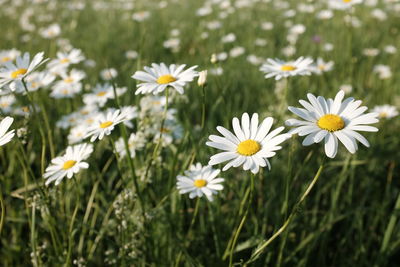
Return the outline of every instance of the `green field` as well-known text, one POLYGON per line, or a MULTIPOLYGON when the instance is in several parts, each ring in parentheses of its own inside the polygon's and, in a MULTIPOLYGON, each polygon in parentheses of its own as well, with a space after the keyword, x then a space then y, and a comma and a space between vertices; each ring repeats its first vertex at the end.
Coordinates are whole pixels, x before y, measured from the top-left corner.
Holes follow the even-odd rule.
POLYGON ((296 0, 0 0, 0 266, 312 266, 377 266, 398 266, 400 262, 400 124, 397 112, 400 106, 400 1, 392 0, 296 0), (362 113, 377 112, 367 124, 380 130, 359 131, 369 143, 369 148, 342 133, 358 120, 328 110, 314 120, 308 124, 327 135, 319 143, 303 146, 306 133, 285 134, 296 127, 284 122, 290 119, 305 120, 288 110, 288 106, 301 108, 300 98, 308 102, 307 93, 333 99, 342 89, 345 99, 352 97, 369 108, 362 113), (222 126, 238 136, 239 144, 228 143, 236 157, 243 157, 244 165, 223 169, 228 162, 212 165, 213 170, 221 170, 217 176, 224 179, 222 188, 215 189, 212 202, 205 196, 195 197, 213 184, 201 173, 188 171, 196 162, 206 167, 212 157, 222 150, 205 144, 223 133, 216 126, 222 126), (232 122, 235 117, 241 119, 243 113, 258 114, 259 125, 267 117, 273 117, 272 130, 283 126, 281 148, 273 148, 273 139, 258 141, 255 135, 248 138, 243 126, 247 141, 243 141, 232 122), (154 71, 153 89, 162 87, 159 93, 134 94, 143 82, 137 75, 148 71, 152 64, 186 64, 184 70, 197 66, 185 79, 177 75, 154 71), (269 58, 283 60, 276 67, 278 73, 291 76, 281 79, 267 78, 261 69, 269 58), (30 53, 30 61, 43 50, 45 62, 33 70, 18 64, 25 52, 30 53), (196 173, 191 197, 178 186, 178 180, 196 173), (339 138, 337 155, 331 155, 323 143, 336 134, 339 138), (268 148, 271 170, 255 157, 268 148), (198 84, 198 72, 207 70, 206 84, 198 84), (300 57, 314 62, 304 67, 293 62, 300 57), (71 157, 66 156, 80 144, 87 144, 71 157), (105 138, 94 140, 93 134, 103 132, 105 138), (104 117, 122 109, 118 118, 104 117), (15 135, 8 141, 6 132, 14 130, 15 135), (180 84, 184 90, 183 95, 178 92, 180 84), (12 117, 11 127, 4 127, 12 117), (337 10, 335 3, 346 8, 337 10), (389 104, 387 109, 374 109, 389 104), (51 166, 58 170, 51 173, 51 166))

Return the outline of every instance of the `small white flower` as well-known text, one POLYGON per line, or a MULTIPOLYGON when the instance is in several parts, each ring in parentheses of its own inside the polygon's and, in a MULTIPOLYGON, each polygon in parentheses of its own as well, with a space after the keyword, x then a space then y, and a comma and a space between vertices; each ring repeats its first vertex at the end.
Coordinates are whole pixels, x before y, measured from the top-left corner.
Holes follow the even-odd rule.
POLYGON ((106 84, 97 84, 93 90, 92 93, 86 94, 83 97, 83 102, 88 105, 98 105, 99 107, 103 107, 109 99, 113 99, 114 98, 114 94, 113 87, 108 83, 104 83, 106 84))
POLYGON ((268 166, 269 170, 271 167, 268 158, 273 157, 276 153, 274 152, 281 149, 280 144, 291 136, 288 134, 278 134, 283 131, 284 127, 279 127, 271 132, 269 132, 272 126, 273 118, 271 117, 265 118, 259 127, 258 113, 254 113, 250 121, 249 114, 243 113, 241 120, 241 126, 238 118, 233 118, 232 123, 235 135, 224 127, 218 126, 217 129, 223 136, 211 135, 209 137, 210 141, 205 144, 207 145, 225 151, 214 155, 210 158, 209 165, 215 165, 226 161, 230 162, 224 166, 223 171, 227 170, 231 167, 238 167, 243 164, 243 170, 250 170, 253 174, 258 173, 260 165, 262 167, 268 166))
POLYGON ((45 184, 48 185, 55 180, 55 185, 59 184, 66 175, 70 179, 73 175, 77 173, 82 169, 87 169, 90 165, 86 162, 83 161, 88 158, 93 151, 93 144, 80 144, 73 146, 68 146, 64 155, 53 159, 52 158, 51 165, 46 168, 46 172, 43 176, 46 180, 45 184))
POLYGON ((382 118, 387 119, 392 118, 398 115, 398 112, 395 106, 387 105, 387 104, 385 105, 375 106, 372 112, 378 113, 380 118, 382 118))
POLYGON ((91 137, 90 141, 93 142, 97 139, 102 140, 105 135, 109 135, 116 125, 126 120, 126 115, 125 113, 121 113, 121 110, 115 110, 115 111, 104 114, 101 113, 95 120, 95 121, 92 126, 89 127, 86 134, 85 138, 91 136, 91 137))
MULTIPOLYGON (((144 137, 143 133, 140 132, 136 134, 132 132, 128 140, 128 146, 131 157, 134 158, 136 154, 136 150, 140 150, 141 149, 145 146, 146 142, 145 135, 144 137)), ((115 147, 117 152, 120 156, 121 158, 126 156, 127 153, 126 150, 125 144, 123 138, 119 138, 115 144, 115 147)))
POLYGON ((314 64, 316 65, 312 65, 312 71, 317 74, 320 75, 324 72, 332 71, 334 63, 333 61, 325 62, 322 58, 318 58, 316 63, 314 64))
POLYGON ((82 53, 83 52, 79 49, 72 49, 71 51, 67 53, 61 52, 57 52, 57 59, 54 59, 50 61, 48 65, 49 69, 53 72, 53 71, 58 72, 60 68, 61 69, 65 69, 71 65, 72 64, 76 64, 84 60, 85 58, 82 53))
POLYGON ((7 132, 11 125, 14 119, 11 117, 5 117, 0 123, 0 146, 2 146, 11 141, 15 134, 15 130, 14 129, 8 132, 7 132))
POLYGON ((116 69, 112 68, 107 68, 109 69, 105 69, 100 72, 100 75, 103 80, 111 80, 117 77, 118 73, 116 69))
POLYGON ((4 113, 9 113, 13 110, 12 105, 15 103, 16 99, 14 95, 12 94, 8 94, 10 95, 5 95, 0 97, 0 110, 4 113))
POLYGON ((343 101, 344 95, 344 91, 339 91, 334 99, 326 99, 321 96, 316 97, 312 94, 307 94, 309 102, 302 100, 299 101, 304 108, 289 107, 288 109, 295 114, 304 120, 290 119, 285 122, 287 126, 297 126, 288 132, 292 134, 299 134, 299 136, 306 136, 302 144, 308 146, 314 143, 318 143, 324 140, 325 144, 325 152, 328 157, 333 158, 336 156, 338 148, 338 140, 345 146, 350 153, 354 153, 358 150, 357 140, 367 147, 369 147, 369 143, 358 131, 377 132, 378 128, 367 125, 378 122, 378 113, 371 113, 363 114, 368 108, 364 106, 360 106, 362 102, 359 100, 355 101, 354 98, 348 98, 343 101))
POLYGON ((183 70, 186 65, 177 65, 173 64, 168 67, 163 63, 159 64, 152 63, 152 67, 144 67, 144 71, 136 71, 132 78, 144 82, 137 85, 138 89, 136 90, 135 94, 140 94, 151 93, 156 94, 161 92, 165 90, 168 86, 172 87, 181 94, 184 92, 183 87, 189 82, 193 81, 194 77, 198 76, 198 73, 194 70, 198 66, 193 66, 186 70, 183 70))
POLYGON ((224 186, 220 184, 225 180, 223 178, 217 177, 221 170, 214 169, 210 166, 203 166, 199 163, 195 164, 197 165, 192 165, 189 170, 185 171, 185 175, 177 175, 177 187, 180 194, 189 193, 189 198, 201 197, 205 195, 209 201, 213 201, 213 195, 216 195, 218 191, 222 190, 224 186))
POLYGON ((43 38, 50 39, 52 39, 60 35, 61 31, 61 29, 59 25, 57 24, 53 24, 45 28, 41 29, 40 34, 43 38))
POLYGON ((267 59, 267 63, 263 64, 260 69, 262 72, 266 73, 265 78, 275 77, 275 80, 277 80, 291 76, 304 75, 311 75, 311 66, 313 59, 301 57, 296 60, 287 62, 277 59, 274 60, 269 58, 267 59))
POLYGON ((16 61, 16 65, 9 61, 4 63, 4 67, 0 69, 0 88, 12 82, 19 82, 38 67, 42 64, 48 60, 43 60, 44 52, 37 53, 30 62, 30 55, 26 52, 23 57, 17 56, 16 61))
POLYGON ((363 0, 329 0, 329 7, 333 9, 335 9, 342 10, 350 8, 354 5, 361 3, 362 3, 363 0))

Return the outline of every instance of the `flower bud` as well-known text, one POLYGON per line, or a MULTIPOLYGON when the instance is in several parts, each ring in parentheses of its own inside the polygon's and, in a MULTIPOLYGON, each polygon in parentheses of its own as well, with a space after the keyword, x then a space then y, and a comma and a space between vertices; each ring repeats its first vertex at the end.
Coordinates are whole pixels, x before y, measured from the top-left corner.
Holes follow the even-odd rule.
POLYGON ((199 75, 198 82, 197 82, 199 86, 204 86, 206 84, 207 80, 207 70, 202 70, 204 71, 199 72, 199 75))

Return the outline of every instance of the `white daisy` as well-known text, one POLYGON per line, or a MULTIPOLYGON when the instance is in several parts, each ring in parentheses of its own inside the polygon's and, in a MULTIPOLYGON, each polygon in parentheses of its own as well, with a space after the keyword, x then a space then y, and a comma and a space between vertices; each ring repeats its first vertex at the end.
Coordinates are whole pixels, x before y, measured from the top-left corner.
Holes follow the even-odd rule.
MULTIPOLYGON (((131 157, 134 158, 136 154, 136 150, 140 150, 144 147, 146 143, 146 139, 143 133, 141 132, 137 132, 139 133, 131 133, 131 134, 128 140, 128 146, 130 153, 131 157)), ((125 143, 122 137, 120 138, 119 138, 115 144, 115 148, 117 152, 120 156, 122 158, 126 156, 126 150, 125 143)))
POLYGON ((127 117, 125 113, 121 112, 121 110, 116 110, 112 112, 109 112, 106 114, 101 113, 95 120, 95 121, 92 126, 89 127, 86 134, 85 138, 91 136, 91 137, 90 141, 93 142, 97 139, 102 140, 105 135, 109 135, 116 125, 126 120, 126 116, 127 117))
POLYGON ((0 123, 0 146, 2 146, 11 141, 15 134, 15 130, 14 129, 8 132, 7 131, 10 127, 14 119, 11 117, 6 116, 0 123))
POLYGON ((212 141, 205 143, 209 146, 220 149, 225 151, 214 155, 210 158, 209 165, 215 165, 226 161, 230 161, 223 167, 223 172, 231 167, 237 167, 243 164, 243 170, 249 170, 254 174, 259 171, 259 166, 263 167, 268 166, 269 170, 271 167, 268 158, 272 157, 276 154, 275 151, 280 150, 282 146, 277 146, 290 137, 290 134, 278 134, 283 131, 284 127, 279 127, 271 132, 269 133, 274 119, 270 117, 264 119, 259 127, 258 113, 252 115, 251 122, 248 113, 243 113, 241 120, 241 126, 238 118, 233 118, 232 123, 234 131, 234 134, 225 128, 220 126, 216 129, 224 136, 210 135, 209 138, 212 141))
POLYGON ((14 95, 10 94, 9 95, 5 95, 0 97, 0 110, 4 113, 9 113, 13 110, 12 106, 16 101, 16 99, 14 95))
POLYGON ((103 80, 111 80, 116 78, 118 74, 117 70, 113 68, 107 68, 109 69, 105 69, 100 72, 100 75, 103 80))
POLYGON ((329 0, 329 6, 330 8, 342 10, 350 8, 354 5, 357 4, 362 3, 363 0, 329 0))
POLYGON ((334 62, 332 61, 325 62, 322 58, 318 58, 316 63, 313 65, 312 66, 312 72, 316 73, 316 74, 320 75, 324 72, 327 72, 332 70, 333 68, 334 62))
POLYGON ((106 83, 104 84, 97 84, 93 90, 92 93, 86 94, 83 97, 83 102, 88 105, 98 105, 99 107, 103 107, 109 99, 113 99, 114 97, 114 93, 113 88, 110 83, 106 83))
POLYGON ((80 144, 73 146, 68 146, 64 155, 53 159, 52 158, 51 165, 46 168, 46 172, 43 176, 46 180, 45 184, 48 185, 55 180, 55 185, 59 184, 66 175, 69 180, 72 176, 80 171, 80 169, 87 169, 90 165, 86 162, 83 161, 88 158, 93 151, 93 144, 80 144))
POLYGON ((39 33, 40 33, 41 36, 46 39, 52 39, 60 35, 61 33, 61 29, 59 25, 57 24, 52 24, 45 28, 42 28, 39 33))
POLYGON ((267 63, 265 63, 259 68, 262 72, 266 73, 265 78, 275 77, 275 80, 280 80, 281 78, 285 78, 290 76, 305 75, 311 75, 311 65, 314 61, 310 58, 301 57, 294 61, 285 61, 277 59, 274 60, 270 58, 267 59, 267 63))
POLYGON ((83 52, 79 49, 72 49, 70 52, 66 53, 61 52, 57 52, 57 59, 54 59, 49 62, 48 66, 51 71, 56 71, 57 73, 59 69, 65 69, 72 64, 76 64, 84 60, 85 58, 82 53, 83 52))
POLYGON ((173 64, 168 67, 163 63, 159 64, 152 63, 152 67, 144 67, 144 71, 136 71, 132 78, 136 79, 144 82, 137 85, 138 89, 136 90, 135 94, 140 94, 151 93, 156 94, 161 92, 165 90, 168 86, 172 87, 176 90, 182 95, 184 91, 183 88, 187 83, 192 81, 199 74, 194 70, 197 66, 190 67, 189 69, 183 71, 186 65, 177 65, 173 64))
MULTIPOLYGON (((47 87, 48 86, 54 81, 56 77, 52 74, 50 72, 44 71, 42 72, 33 72, 27 76, 25 77, 26 84, 28 91, 36 91, 41 88, 47 87)), ((25 94, 26 93, 22 83, 16 83, 16 92, 19 93, 25 94)))
POLYGON ((385 118, 387 119, 392 118, 398 115, 398 111, 397 111, 395 106, 384 104, 386 105, 375 106, 373 110, 371 111, 378 113, 380 118, 385 118))
POLYGON ((11 82, 20 81, 39 66, 48 60, 43 60, 44 52, 37 53, 30 62, 30 55, 26 52, 22 57, 18 56, 16 59, 16 64, 9 62, 4 63, 4 68, 0 68, 0 88, 7 84, 11 82))
POLYGON ((225 180, 223 178, 217 177, 221 170, 214 169, 210 166, 203 166, 199 163, 195 164, 197 165, 192 165, 189 170, 185 171, 185 175, 177 175, 177 188, 181 194, 189 193, 189 198, 201 197, 205 195, 209 201, 213 201, 213 195, 216 195, 218 190, 219 191, 223 189, 223 185, 219 184, 225 180))
POLYGON ((15 49, 10 49, 12 50, 4 50, 0 51, 0 66, 8 62, 15 60, 17 56, 20 56, 21 52, 15 49))
POLYGON ((361 135, 356 131, 362 131, 375 132, 379 130, 376 127, 368 126, 369 124, 378 122, 378 113, 371 113, 363 114, 367 109, 367 107, 359 105, 363 102, 350 97, 342 101, 344 97, 344 91, 339 91, 334 99, 326 99, 321 96, 316 97, 312 94, 307 94, 309 102, 302 100, 298 101, 305 109, 301 108, 289 107, 289 110, 300 117, 305 120, 290 119, 286 121, 286 125, 291 126, 298 126, 288 133, 294 134, 298 133, 301 136, 306 136, 303 142, 304 147, 325 140, 325 152, 328 157, 333 158, 336 156, 338 148, 338 140, 341 141, 350 153, 355 153, 358 148, 356 140, 369 148, 369 142, 361 135))

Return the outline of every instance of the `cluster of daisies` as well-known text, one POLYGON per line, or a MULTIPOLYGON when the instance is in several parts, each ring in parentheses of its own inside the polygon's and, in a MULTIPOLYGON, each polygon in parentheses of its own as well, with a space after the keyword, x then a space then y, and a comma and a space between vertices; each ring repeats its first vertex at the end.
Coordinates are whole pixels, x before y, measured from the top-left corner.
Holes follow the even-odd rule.
MULTIPOLYGON (((226 162, 222 170, 242 166, 243 170, 256 174, 263 167, 271 168, 270 158, 274 157, 282 144, 293 135, 305 136, 302 144, 306 146, 316 143, 324 142, 325 154, 332 159, 337 155, 339 140, 351 154, 358 150, 357 141, 368 148, 369 144, 359 131, 374 132, 379 129, 369 125, 378 122, 378 117, 392 117, 396 110, 389 111, 385 106, 376 108, 377 112, 365 113, 367 107, 361 106, 361 101, 350 97, 344 100, 344 91, 339 91, 333 99, 307 94, 308 101, 300 100, 301 107, 287 108, 299 118, 288 119, 285 125, 295 127, 285 134, 283 125, 273 129, 273 117, 263 118, 260 124, 258 113, 254 113, 251 117, 246 112, 239 118, 233 118, 232 123, 233 132, 221 126, 216 127, 220 135, 210 135, 206 145, 222 151, 210 157, 207 167, 199 163, 193 165, 184 174, 177 177, 177 186, 180 193, 189 193, 190 198, 205 196, 211 201, 216 193, 224 188, 221 183, 225 180, 219 176, 220 170, 211 167, 226 162)), ((118 109, 106 107, 107 101, 125 93, 127 88, 117 88, 108 83, 98 84, 88 92, 79 95, 86 105, 77 111, 62 117, 57 123, 58 128, 71 129, 68 138, 69 145, 63 155, 53 159, 45 172, 46 185, 52 183, 59 184, 64 177, 71 178, 81 170, 89 167, 87 160, 95 148, 92 143, 84 143, 87 138, 93 143, 111 134, 117 125, 122 124, 132 130, 136 126, 136 132, 131 131, 127 146, 122 138, 117 139, 115 151, 123 158, 128 153, 134 158, 137 150, 160 141, 166 147, 182 136, 182 129, 175 117, 176 109, 166 109, 167 96, 152 96, 167 90, 183 95, 185 86, 199 76, 199 85, 205 85, 207 72, 196 72, 197 65, 186 69, 186 65, 170 65, 153 63, 150 67, 144 67, 144 71, 136 71, 132 77, 138 81, 136 94, 151 94, 141 99, 139 108, 135 106, 123 106, 118 109), (137 123, 133 124, 135 118, 137 123)), ((52 92, 60 92, 65 96, 73 96, 81 91, 82 87, 81 81, 85 76, 84 72, 73 69, 69 71, 68 67, 83 60, 80 50, 73 50, 68 53, 58 53, 57 58, 49 62, 45 71, 35 72, 38 66, 44 63, 43 53, 39 53, 30 61, 29 54, 15 55, 15 65, 13 60, 6 61, 0 71, 0 83, 5 92, 16 94, 20 92, 26 93, 40 89, 51 87, 52 92), (52 75, 62 78, 53 84, 55 79, 47 79, 48 83, 34 86, 31 76, 48 77, 52 75)), ((310 74, 315 67, 311 58, 300 58, 293 61, 286 61, 269 59, 261 68, 268 78, 274 77, 278 80, 285 77, 310 74)), ((7 132, 14 119, 7 117, 0 124, 0 146, 8 142, 14 137, 14 130, 7 132)))

